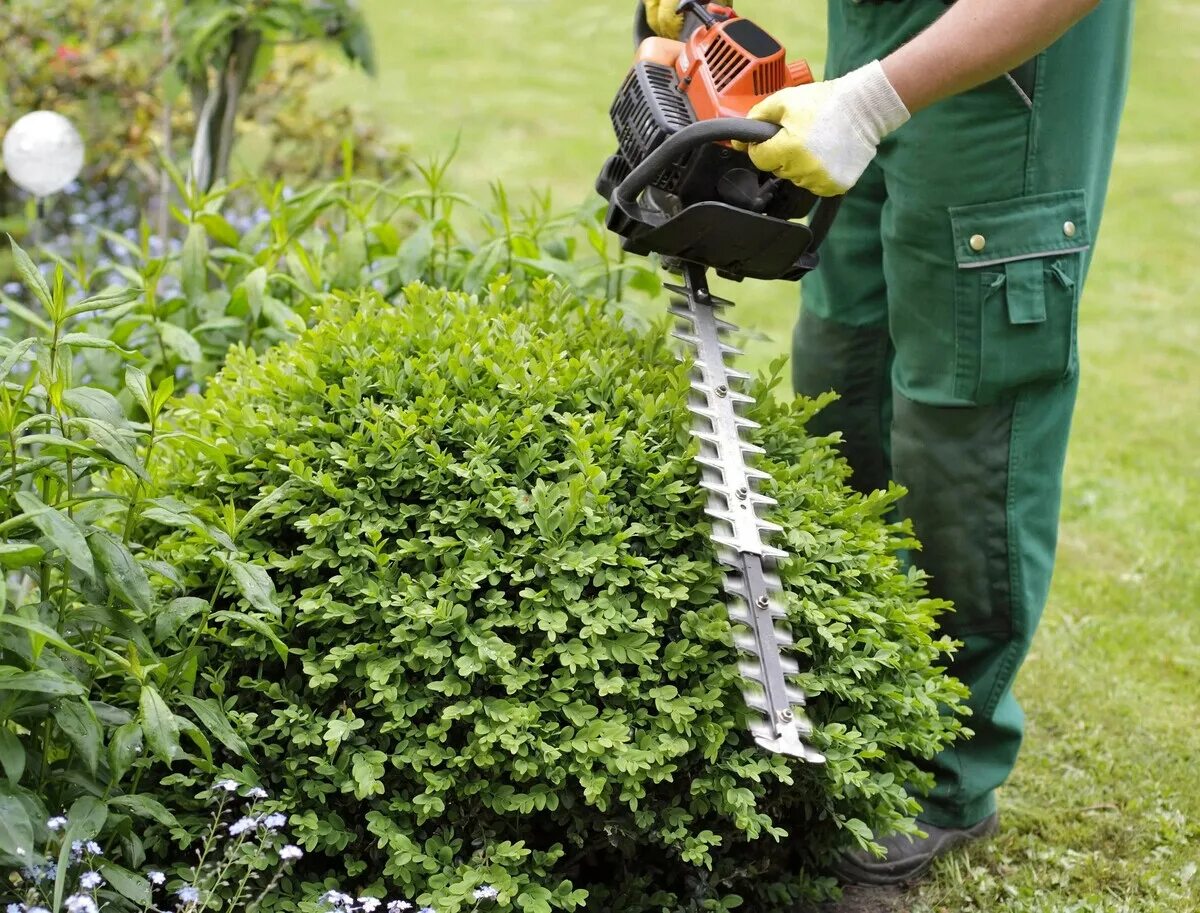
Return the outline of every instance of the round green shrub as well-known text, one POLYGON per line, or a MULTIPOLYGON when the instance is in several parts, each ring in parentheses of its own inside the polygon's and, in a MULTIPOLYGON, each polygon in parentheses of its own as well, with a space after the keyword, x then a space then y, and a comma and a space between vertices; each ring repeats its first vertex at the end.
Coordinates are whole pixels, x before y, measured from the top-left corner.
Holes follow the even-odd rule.
MULTIPOLYGON (((755 911, 777 909, 830 888, 816 873, 835 849, 911 825, 917 806, 905 790, 927 782, 911 760, 940 750, 957 732, 962 686, 942 673, 946 651, 918 573, 905 571, 897 552, 915 543, 887 518, 899 492, 856 495, 830 440, 806 436, 805 424, 819 403, 776 400, 761 381, 754 410, 790 558, 781 571, 824 766, 809 766, 761 751, 750 740, 689 431, 687 368, 670 353, 665 328, 635 329, 602 305, 581 303, 548 282, 521 294, 499 284, 480 300, 414 285, 394 307, 367 293, 329 309, 316 327, 263 355, 236 351, 208 390, 175 415, 181 430, 210 443, 203 449, 179 437, 157 459, 158 482, 198 514, 238 521, 238 546, 275 579, 279 616, 246 600, 204 542, 179 531, 163 537, 158 555, 185 570, 187 590, 271 625, 290 652, 285 663, 262 630, 195 617, 180 633, 204 650, 198 691, 223 701, 255 763, 228 756, 226 769, 270 790, 308 854, 281 892, 295 896, 318 883, 415 899, 445 913, 471 906, 473 888, 494 884, 501 904, 535 912, 579 907, 625 911, 729 909, 741 898, 755 911)), ((201 774, 172 777, 166 801, 181 808, 201 774)))

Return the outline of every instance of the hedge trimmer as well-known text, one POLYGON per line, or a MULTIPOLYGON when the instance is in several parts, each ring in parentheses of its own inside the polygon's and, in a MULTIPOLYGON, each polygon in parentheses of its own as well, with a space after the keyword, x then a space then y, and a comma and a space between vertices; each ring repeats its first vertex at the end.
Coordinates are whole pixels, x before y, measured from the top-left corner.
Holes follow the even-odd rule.
POLYGON ((837 209, 838 199, 820 200, 808 191, 758 170, 730 141, 764 142, 780 128, 744 117, 753 105, 778 89, 813 81, 806 62, 787 63, 783 47, 766 32, 727 7, 686 0, 678 6, 686 15, 682 42, 652 37, 640 13, 638 56, 610 111, 620 150, 606 161, 596 188, 610 202, 606 225, 623 238, 624 250, 640 255, 659 254, 666 269, 682 275, 682 285, 666 285, 682 299, 670 309, 682 322, 677 336, 694 349, 691 406, 702 476, 719 557, 726 570, 725 583, 747 703, 757 716, 750 728, 758 745, 817 763, 824 757, 805 742, 812 731, 804 713, 805 695, 787 680, 798 672, 796 660, 783 652, 792 645, 775 566, 785 553, 767 542, 781 528, 761 516, 775 501, 760 491, 769 475, 751 465, 748 458, 764 452, 743 436, 757 426, 740 411, 754 400, 736 387, 749 377, 726 366, 726 356, 741 354, 727 340, 734 326, 718 318, 717 311, 732 304, 709 293, 707 270, 738 281, 744 278, 796 280, 817 265, 816 251, 837 209))

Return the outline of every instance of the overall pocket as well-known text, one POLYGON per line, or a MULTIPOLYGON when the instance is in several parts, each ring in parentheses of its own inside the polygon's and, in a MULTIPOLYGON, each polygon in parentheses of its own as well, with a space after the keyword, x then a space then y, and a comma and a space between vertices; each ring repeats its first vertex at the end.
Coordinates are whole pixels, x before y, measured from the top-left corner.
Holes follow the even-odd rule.
POLYGON ((1084 256, 1091 243, 1083 190, 1043 194, 1012 200, 951 208, 949 212, 952 225, 957 272, 955 285, 956 345, 954 396, 975 404, 993 403, 1025 385, 1059 381, 1075 370, 1078 305, 1084 270, 1084 256))

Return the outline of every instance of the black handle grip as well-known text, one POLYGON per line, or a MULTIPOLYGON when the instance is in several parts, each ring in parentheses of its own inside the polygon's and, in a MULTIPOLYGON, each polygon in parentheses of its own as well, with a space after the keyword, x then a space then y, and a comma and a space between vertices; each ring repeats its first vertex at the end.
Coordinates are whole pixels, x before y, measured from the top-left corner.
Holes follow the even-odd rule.
POLYGON ((668 167, 682 156, 697 148, 711 143, 732 140, 753 143, 761 143, 773 138, 781 128, 777 125, 744 118, 717 118, 691 124, 671 136, 649 155, 614 190, 614 202, 630 216, 647 223, 652 221, 637 203, 637 198, 668 167))

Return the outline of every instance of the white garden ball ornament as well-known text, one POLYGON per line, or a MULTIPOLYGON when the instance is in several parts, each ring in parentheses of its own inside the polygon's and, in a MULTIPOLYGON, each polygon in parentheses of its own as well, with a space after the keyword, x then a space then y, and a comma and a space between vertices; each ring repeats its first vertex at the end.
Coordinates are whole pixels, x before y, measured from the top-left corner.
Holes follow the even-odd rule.
POLYGON ((10 177, 18 186, 37 197, 43 197, 62 190, 79 175, 84 159, 84 145, 80 135, 74 126, 66 117, 52 111, 34 111, 19 118, 4 135, 2 152, 5 169, 10 177))

